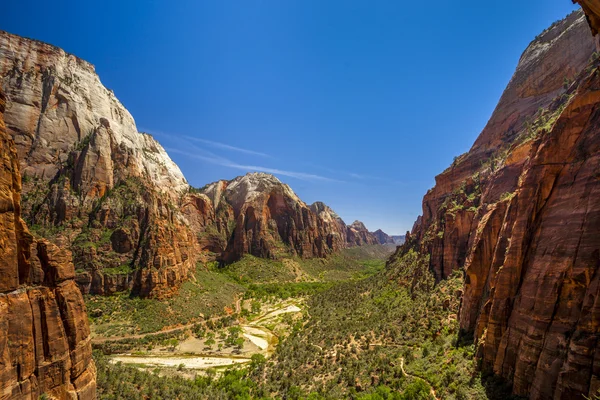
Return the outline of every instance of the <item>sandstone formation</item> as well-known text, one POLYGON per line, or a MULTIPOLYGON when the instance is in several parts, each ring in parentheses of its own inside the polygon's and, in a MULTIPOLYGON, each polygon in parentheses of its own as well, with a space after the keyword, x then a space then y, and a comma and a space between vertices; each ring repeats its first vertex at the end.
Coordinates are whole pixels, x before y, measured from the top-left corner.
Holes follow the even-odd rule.
POLYGON ((376 230, 378 231, 373 232, 373 234, 376 238, 378 243, 381 244, 394 244, 395 240, 380 229, 376 230))
POLYGON ((423 202, 423 217, 415 225, 403 249, 415 246, 430 255, 431 268, 437 279, 443 279, 456 269, 465 267, 465 286, 459 318, 464 335, 474 334, 483 367, 511 383, 515 394, 533 399, 574 399, 594 395, 600 387, 600 360, 597 355, 600 344, 600 171, 600 65, 584 14, 579 11, 556 23, 536 38, 522 56, 516 71, 489 122, 469 152, 457 158, 452 166, 436 178, 436 186, 427 193, 423 202))
POLYGON ((573 0, 574 3, 579 3, 584 11, 589 24, 592 31, 593 35, 597 35, 600 29, 600 1, 596 0, 573 0))
POLYGON ((173 293, 195 265, 196 239, 176 206, 180 196, 189 188, 181 172, 158 143, 150 135, 138 133, 133 118, 110 91, 102 85, 92 65, 51 45, 0 32, 0 74, 9 103, 5 116, 8 132, 13 136, 21 164, 23 179, 24 216, 36 233, 72 250, 78 270, 77 279, 84 291, 103 294, 130 288, 141 295, 161 297, 173 293))
POLYGON ((356 220, 352 224, 347 226, 347 241, 351 246, 372 245, 378 243, 377 239, 366 227, 361 221, 356 220))
POLYGON ((516 70, 488 123, 475 142, 470 151, 458 157, 448 169, 436 177, 436 186, 428 191, 423 200, 423 216, 412 232, 424 250, 431 255, 431 266, 437 279, 443 279, 465 262, 472 228, 477 222, 475 217, 481 204, 482 193, 490 187, 490 180, 494 181, 492 197, 498 197, 505 193, 512 193, 517 186, 523 163, 533 142, 531 138, 556 120, 559 108, 566 97, 575 77, 587 67, 595 46, 582 12, 575 12, 542 33, 531 43, 522 55, 516 70))
POLYGON ((187 195, 182 206, 183 213, 190 222, 193 230, 197 232, 201 247, 217 253, 217 260, 227 263, 237 260, 246 254, 267 258, 277 258, 284 255, 298 256, 303 258, 324 257, 343 248, 354 245, 374 244, 378 241, 359 221, 348 227, 341 218, 326 205, 318 202, 308 206, 298 197, 288 185, 282 183, 274 176, 263 173, 250 173, 232 180, 215 182, 198 191, 187 195))
POLYGON ((59 399, 96 399, 95 365, 91 357, 90 331, 83 298, 74 281, 75 272, 70 253, 44 240, 34 240, 21 217, 21 180, 14 142, 8 133, 3 118, 6 105, 4 94, 0 91, 0 198, 0 399, 37 399, 43 394, 59 399))

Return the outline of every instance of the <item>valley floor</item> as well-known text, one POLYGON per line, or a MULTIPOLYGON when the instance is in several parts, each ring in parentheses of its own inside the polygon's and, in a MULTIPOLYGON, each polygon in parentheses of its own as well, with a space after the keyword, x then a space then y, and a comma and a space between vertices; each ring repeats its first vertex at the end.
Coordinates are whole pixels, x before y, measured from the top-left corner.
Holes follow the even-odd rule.
MULTIPOLYGON (((456 318, 462 285, 462 273, 458 272, 449 279, 435 286, 427 260, 411 252, 385 266, 383 257, 344 256, 335 261, 319 261, 299 262, 290 269, 288 261, 275 265, 264 260, 246 259, 223 270, 208 269, 206 273, 219 275, 214 280, 238 287, 242 290, 231 294, 221 313, 199 317, 194 322, 177 328, 162 324, 167 330, 161 332, 112 335, 105 333, 143 331, 135 314, 128 321, 120 310, 99 309, 115 299, 89 299, 88 307, 97 307, 101 316, 93 320, 96 336, 94 344, 98 370, 99 399, 175 398, 180 399, 251 399, 271 398, 294 399, 508 399, 505 388, 477 373, 472 341, 460 341, 456 318), (120 327, 116 330, 110 328, 111 322, 120 327)), ((204 299, 214 296, 213 287, 199 292, 204 299)), ((195 300, 185 288, 181 292, 192 305, 195 300)), ((166 301, 169 307, 177 303, 177 299, 166 301)))

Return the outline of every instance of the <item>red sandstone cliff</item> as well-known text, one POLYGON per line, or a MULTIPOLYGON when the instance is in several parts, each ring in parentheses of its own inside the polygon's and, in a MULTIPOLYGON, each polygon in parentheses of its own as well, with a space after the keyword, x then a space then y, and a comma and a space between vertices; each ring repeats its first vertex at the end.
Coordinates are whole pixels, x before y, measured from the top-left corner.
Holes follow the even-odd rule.
POLYGON ((208 185, 197 193, 187 195, 182 210, 195 231, 199 232, 198 236, 202 247, 218 254, 217 258, 224 262, 232 262, 247 254, 268 258, 275 258, 285 255, 299 256, 304 258, 324 257, 345 247, 357 245, 377 244, 376 238, 359 221, 349 227, 328 206, 318 202, 309 207, 298 197, 288 185, 282 183, 274 176, 262 173, 250 173, 230 181, 220 181, 208 185))
POLYGON ((576 12, 545 31, 533 41, 522 56, 516 71, 489 122, 469 152, 459 157, 451 167, 436 178, 436 186, 427 193, 423 201, 423 216, 407 239, 407 246, 416 246, 431 256, 431 267, 437 279, 443 279, 455 269, 465 268, 465 286, 459 318, 462 332, 474 334, 483 366, 513 384, 513 393, 533 399, 573 399, 595 394, 600 386, 600 362, 597 356, 600 336, 600 141, 600 67, 593 40, 582 12, 576 12))
POLYGON ((3 87, 10 101, 5 116, 8 132, 13 136, 20 159, 23 178, 23 216, 30 224, 34 233, 72 250, 78 271, 77 280, 83 291, 102 294, 131 289, 140 295, 159 297, 168 296, 184 281, 195 266, 197 248, 196 237, 178 209, 178 200, 189 188, 180 170, 170 159, 162 147, 149 135, 138 133, 133 119, 112 93, 102 85, 92 65, 53 46, 0 31, 0 76, 4 76, 3 87))
POLYGON ((584 11, 589 24, 593 35, 597 35, 600 29, 600 1, 596 0, 573 0, 573 3, 579 3, 584 11))
POLYGON ((4 95, 0 92, 0 200, 0 399, 37 399, 44 393, 58 399, 96 399, 95 365, 91 357, 90 331, 83 298, 74 280, 75 272, 69 252, 61 249, 44 240, 34 240, 21 217, 21 179, 14 143, 5 126, 3 118, 6 104, 4 95))
POLYGON ((423 217, 411 236, 418 239, 422 249, 431 255, 431 266, 438 280, 447 277, 452 270, 463 265, 466 259, 471 233, 475 231, 475 218, 481 204, 482 194, 495 182, 489 196, 494 197, 513 192, 517 186, 523 163, 529 152, 532 136, 555 121, 573 79, 587 66, 595 47, 583 14, 577 11, 540 34, 523 53, 516 70, 488 123, 470 150, 456 159, 448 169, 436 177, 436 186, 428 191, 423 200, 423 217))

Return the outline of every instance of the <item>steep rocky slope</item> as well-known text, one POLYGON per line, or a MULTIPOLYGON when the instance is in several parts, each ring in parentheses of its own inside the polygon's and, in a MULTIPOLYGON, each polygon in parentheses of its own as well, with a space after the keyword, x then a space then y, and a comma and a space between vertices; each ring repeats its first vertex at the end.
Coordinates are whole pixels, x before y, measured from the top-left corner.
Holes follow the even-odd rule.
POLYGON ((262 173, 250 173, 232 180, 215 182, 198 191, 187 195, 182 208, 184 214, 198 234, 201 247, 217 253, 217 259, 227 263, 237 260, 244 254, 251 254, 259 257, 277 258, 283 255, 299 256, 304 258, 324 257, 343 248, 354 245, 375 244, 378 240, 359 221, 349 227, 327 205, 317 202, 309 207, 298 197, 288 185, 282 183, 274 176, 262 173))
POLYGON ((24 216, 36 233, 72 250, 78 270, 78 281, 84 290, 100 294, 130 288, 144 296, 165 296, 175 290, 195 264, 196 240, 175 204, 188 186, 180 170, 170 159, 164 150, 151 136, 138 133, 133 119, 112 93, 101 84, 92 65, 51 45, 0 32, 0 74, 3 78, 2 86, 9 100, 5 118, 8 131, 14 138, 21 164, 24 186, 23 190, 24 216))
POLYGON ((430 265, 437 279, 444 279, 455 269, 464 267, 466 276, 459 320, 464 335, 474 335, 484 367, 512 383, 514 393, 532 399, 573 399, 595 394, 600 385, 600 362, 598 358, 600 316, 599 297, 600 238, 600 65, 584 14, 579 11, 556 23, 536 38, 525 51, 511 80, 489 122, 469 152, 458 158, 450 168, 436 178, 436 186, 427 193, 423 201, 423 216, 415 225, 404 248, 417 247, 430 255, 430 265))
POLYGON ((438 280, 448 276, 452 270, 464 264, 466 257, 473 225, 477 223, 475 218, 481 202, 482 193, 490 187, 490 181, 494 181, 492 197, 513 192, 517 185, 523 163, 528 156, 536 134, 552 125, 560 113, 574 78, 586 67, 595 48, 594 40, 591 36, 583 13, 575 12, 562 21, 556 23, 537 37, 523 53, 516 70, 488 123, 472 147, 470 151, 458 157, 448 169, 436 177, 436 186, 428 191, 423 200, 423 216, 412 233, 413 238, 418 240, 423 250, 431 254, 431 266, 438 280))
POLYGON ((91 355, 90 331, 83 298, 74 280, 75 272, 69 252, 61 249, 46 241, 33 239, 21 217, 21 179, 14 143, 4 124, 5 97, 0 89, 0 197, 0 399, 37 399, 44 393, 55 398, 95 399, 96 395, 95 367, 91 355))

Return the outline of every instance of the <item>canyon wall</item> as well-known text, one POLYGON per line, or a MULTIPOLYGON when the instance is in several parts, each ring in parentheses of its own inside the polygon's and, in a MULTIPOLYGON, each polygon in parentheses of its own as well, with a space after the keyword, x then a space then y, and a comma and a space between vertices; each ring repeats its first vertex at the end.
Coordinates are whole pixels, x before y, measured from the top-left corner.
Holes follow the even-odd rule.
POLYGON ((423 217, 417 221, 403 248, 415 247, 430 255, 431 268, 438 280, 446 278, 454 269, 465 268, 465 286, 459 318, 463 335, 474 335, 483 367, 511 383, 515 394, 533 399, 573 399, 593 396, 600 387, 599 331, 600 323, 600 67, 594 41, 583 13, 578 11, 553 25, 537 37, 524 52, 515 72, 490 120, 469 152, 455 159, 454 164, 436 178, 436 186, 423 197, 423 217))
POLYGON ((158 143, 149 135, 138 133, 133 118, 110 91, 102 85, 91 64, 48 44, 0 31, 0 74, 3 78, 2 85, 9 101, 5 115, 8 132, 14 139, 21 166, 23 181, 23 216, 36 234, 72 250, 77 268, 77 281, 85 292, 106 293, 128 289, 145 296, 163 297, 172 293, 188 276, 195 264, 196 240, 176 206, 179 196, 189 188, 182 173, 158 143))
POLYGON ((219 181, 211 184, 193 194, 188 195, 184 207, 184 213, 193 224, 204 247, 220 254, 217 259, 226 263, 238 260, 245 254, 251 254, 258 257, 275 258, 286 255, 298 256, 303 258, 324 257, 343 248, 377 243, 377 238, 358 221, 348 226, 331 208, 320 202, 308 206, 296 195, 290 187, 271 175, 263 173, 250 173, 228 181, 219 181))
POLYGON ((21 179, 15 145, 4 124, 3 116, 6 106, 5 95, 0 91, 0 199, 0 399, 25 399, 36 400, 43 394, 59 399, 96 399, 95 365, 91 357, 90 331, 83 297, 74 281, 75 272, 70 253, 44 240, 33 238, 21 217, 21 179))
POLYGON ((376 230, 378 231, 373 232, 373 234, 376 238, 379 244, 394 244, 396 243, 393 237, 388 235, 380 229, 376 230))

